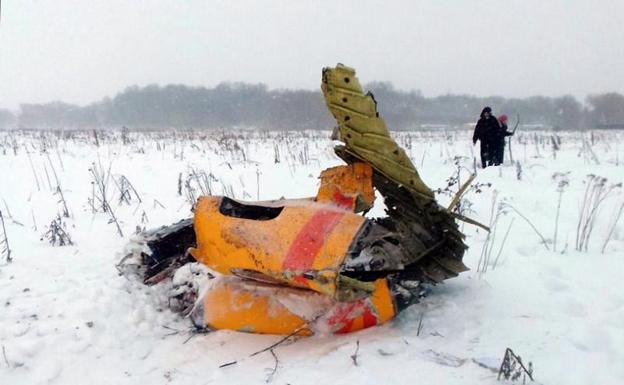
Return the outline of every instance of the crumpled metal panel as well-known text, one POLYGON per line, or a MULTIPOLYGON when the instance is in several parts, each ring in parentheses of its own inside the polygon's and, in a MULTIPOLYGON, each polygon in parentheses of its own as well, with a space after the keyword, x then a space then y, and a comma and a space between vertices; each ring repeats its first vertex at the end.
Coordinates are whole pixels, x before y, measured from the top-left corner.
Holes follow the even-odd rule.
POLYGON ((348 333, 384 323, 394 317, 396 312, 386 279, 377 280, 374 284, 375 289, 371 296, 348 302, 339 302, 317 292, 238 279, 231 277, 218 277, 211 282, 210 286, 193 310, 190 316, 196 326, 202 328, 225 329, 264 334, 288 334, 309 335, 313 334, 348 333))
POLYGON ((329 203, 343 208, 350 211, 359 212, 370 209, 373 205, 375 199, 375 195, 372 183, 372 168, 367 164, 361 162, 357 162, 347 166, 338 166, 323 170, 320 176, 321 184, 317 193, 316 202, 321 203, 329 203))
POLYGON ((370 162, 373 167, 397 183, 405 186, 413 192, 425 198, 434 200, 434 194, 421 179, 411 161, 402 148, 392 139, 383 119, 378 116, 375 101, 371 94, 365 94, 355 74, 355 69, 339 64, 335 67, 323 68, 321 86, 327 106, 337 121, 341 140, 346 144, 347 149, 361 159, 370 162))
POLYGON ((197 244, 191 251, 193 257, 221 274, 232 275, 234 270, 247 270, 261 273, 283 283, 302 288, 308 288, 338 299, 339 274, 340 268, 353 239, 366 219, 338 206, 319 204, 312 201, 283 201, 284 206, 276 217, 268 220, 256 220, 249 218, 242 218, 240 213, 223 214, 220 210, 224 197, 207 196, 199 198, 196 206, 194 222, 197 244))

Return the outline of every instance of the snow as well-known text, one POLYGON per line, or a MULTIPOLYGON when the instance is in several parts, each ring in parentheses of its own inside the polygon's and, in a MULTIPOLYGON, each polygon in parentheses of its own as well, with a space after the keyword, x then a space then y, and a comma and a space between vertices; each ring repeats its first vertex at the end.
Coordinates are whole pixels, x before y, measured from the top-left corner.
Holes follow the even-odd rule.
MULTIPOLYGON (((227 193, 246 200, 305 197, 316 194, 320 169, 342 164, 333 154, 328 131, 296 133, 131 132, 130 143, 124 145, 119 134, 98 133, 99 147, 90 132, 0 132, 0 209, 4 213, 13 262, 0 264, 0 384, 125 384, 148 383, 195 384, 223 383, 234 384, 274 383, 395 384, 431 383, 442 384, 496 384, 496 369, 508 347, 534 365, 536 381, 545 384, 624 384, 624 292, 620 286, 624 265, 624 219, 620 219, 605 250, 600 252, 624 197, 617 187, 601 204, 587 251, 575 251, 576 228, 588 173, 607 177, 608 184, 622 182, 621 146, 624 132, 560 132, 561 150, 553 151, 550 131, 527 132, 514 138, 513 153, 523 172, 519 181, 515 164, 479 170, 475 183, 492 183, 480 193, 468 192, 464 206, 472 209, 466 215, 486 224, 490 221, 493 197, 511 207, 500 214, 487 271, 477 271, 487 233, 481 229, 462 223, 469 247, 464 261, 472 270, 427 291, 429 295, 388 324, 348 335, 306 337, 274 349, 280 363, 272 375, 275 362, 270 352, 249 356, 282 338, 219 330, 208 334, 191 334, 191 321, 166 309, 168 291, 159 285, 148 287, 120 275, 115 267, 136 229, 158 227, 191 216, 185 187, 178 196, 178 175, 204 171, 213 194, 227 193), (129 180, 139 193, 142 203, 118 204, 119 193, 111 182, 108 199, 124 233, 122 238, 106 213, 92 211, 89 201, 93 196, 90 169, 94 162, 129 180), (54 247, 41 237, 46 227, 62 210, 53 173, 57 174, 71 217, 63 219, 74 246, 54 247), (556 172, 569 172, 569 186, 563 191, 556 252, 553 240, 558 197, 556 172), (494 268, 494 261, 511 220, 514 224, 494 268), (518 213, 524 215, 547 240, 547 245, 518 213), (352 360, 358 340, 357 366, 352 360)), ((405 147, 427 185, 441 188, 456 169, 455 156, 462 167, 462 181, 473 168, 473 149, 468 131, 397 133, 398 142, 405 147)), ((451 197, 441 194, 440 203, 448 204, 451 197)))

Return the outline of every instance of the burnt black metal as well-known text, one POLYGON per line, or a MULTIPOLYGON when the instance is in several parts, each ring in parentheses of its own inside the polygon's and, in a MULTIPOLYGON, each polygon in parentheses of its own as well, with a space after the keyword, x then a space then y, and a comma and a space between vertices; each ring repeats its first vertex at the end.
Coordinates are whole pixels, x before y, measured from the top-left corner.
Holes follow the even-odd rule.
POLYGON ((188 218, 169 226, 163 226, 157 229, 149 231, 144 234, 145 242, 149 251, 141 253, 142 264, 145 268, 144 278, 144 282, 148 284, 153 284, 159 282, 179 267, 195 260, 187 252, 188 248, 196 246, 196 238, 193 226, 193 218, 188 218))

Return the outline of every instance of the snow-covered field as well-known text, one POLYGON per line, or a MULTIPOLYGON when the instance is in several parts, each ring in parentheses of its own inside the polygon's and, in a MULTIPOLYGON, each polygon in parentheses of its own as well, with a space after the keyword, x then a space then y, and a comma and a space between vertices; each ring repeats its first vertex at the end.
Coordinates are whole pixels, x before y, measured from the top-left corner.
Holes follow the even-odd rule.
MULTIPOLYGON (((472 270, 429 290, 428 296, 386 325, 343 336, 316 336, 281 345, 274 350, 279 361, 274 374, 275 360, 269 352, 252 357, 248 355, 278 341, 280 337, 222 331, 193 335, 189 321, 166 309, 166 292, 160 287, 146 287, 119 275, 115 266, 131 236, 139 229, 161 226, 190 216, 190 199, 203 192, 249 200, 315 195, 320 169, 342 163, 333 153, 329 132, 282 133, 174 132, 98 133, 97 138, 90 132, 0 132, 0 203, 13 262, 0 262, 0 384, 250 384, 270 382, 277 384, 497 384, 495 371, 507 346, 533 364, 536 381, 545 384, 624 384, 624 218, 613 228, 624 197, 616 185, 595 210, 586 250, 576 251, 579 216, 587 189, 588 173, 606 178, 604 190, 624 180, 622 132, 567 133, 527 132, 514 138, 513 155, 518 164, 479 170, 475 183, 492 185, 467 194, 463 203, 466 215, 487 224, 498 214, 495 230, 489 239, 484 231, 470 225, 462 225, 470 247, 463 260, 472 270), (123 237, 109 214, 92 210, 99 203, 92 182, 92 167, 111 175, 108 196, 123 237), (70 218, 62 218, 73 245, 53 247, 43 235, 54 218, 65 210, 64 199, 70 218), (129 189, 130 201, 120 203, 123 175, 133 185, 141 200, 129 189), (359 340, 357 366, 351 360, 359 340), (558 197, 562 207, 557 221, 558 197), (219 368, 232 360, 237 364, 219 368)), ((430 188, 442 188, 461 165, 461 180, 465 180, 474 166, 470 131, 396 133, 430 188)), ((447 205, 451 198, 441 193, 440 202, 447 205)))

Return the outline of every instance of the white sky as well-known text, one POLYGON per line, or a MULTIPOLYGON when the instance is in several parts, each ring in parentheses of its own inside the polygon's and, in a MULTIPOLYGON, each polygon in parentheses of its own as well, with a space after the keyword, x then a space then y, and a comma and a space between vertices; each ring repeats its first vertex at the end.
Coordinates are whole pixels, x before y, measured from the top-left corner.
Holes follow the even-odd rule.
POLYGON ((363 81, 388 80, 403 89, 419 89, 427 96, 448 93, 514 96, 573 94, 582 100, 586 94, 609 91, 624 92, 624 0, 487 0, 337 1, 270 0, 256 1, 226 0, 2 0, 2 18, 0 26, 0 106, 15 108, 19 102, 45 102, 57 99, 82 104, 110 96, 133 84, 168 83, 213 86, 222 81, 264 82, 271 88, 318 88, 321 67, 341 62, 355 67, 363 81))

